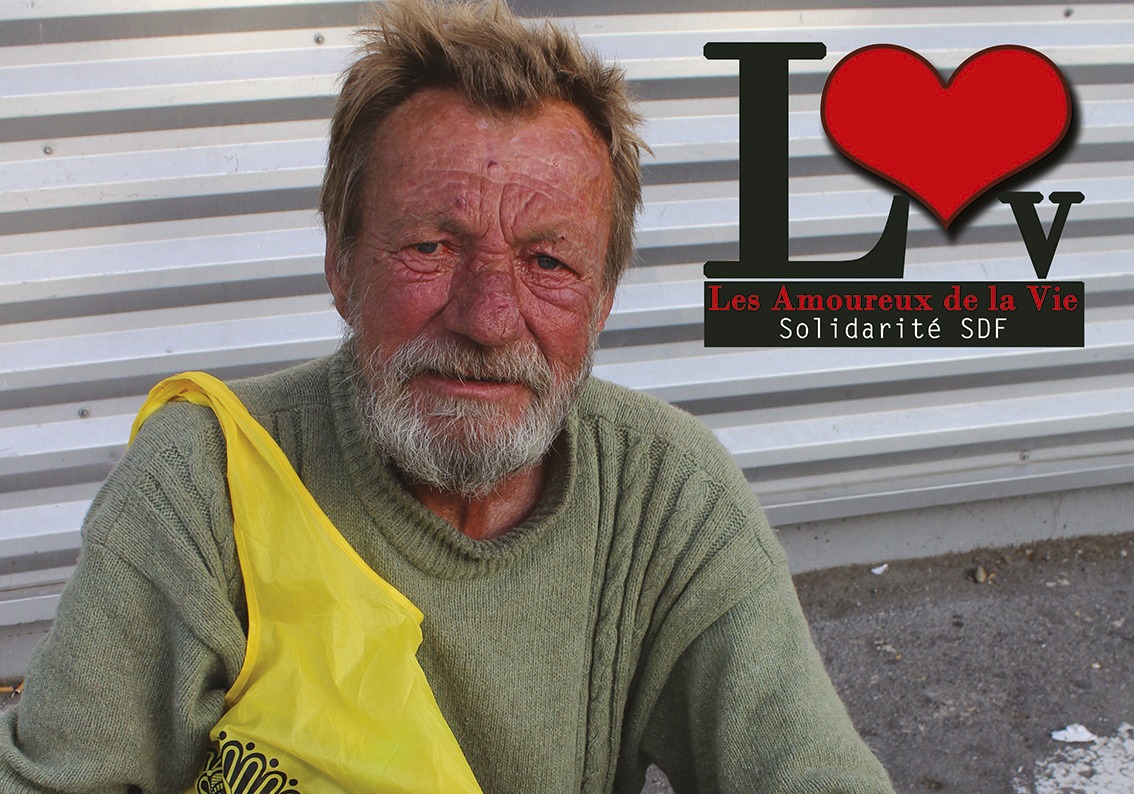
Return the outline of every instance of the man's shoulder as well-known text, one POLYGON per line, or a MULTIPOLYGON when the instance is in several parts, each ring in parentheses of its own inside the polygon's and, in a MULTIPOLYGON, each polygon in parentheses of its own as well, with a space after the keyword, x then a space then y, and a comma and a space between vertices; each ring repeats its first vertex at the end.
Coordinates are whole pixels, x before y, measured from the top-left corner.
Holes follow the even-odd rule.
MULTIPOLYGON (((165 404, 146 419, 111 478, 111 482, 124 477, 164 478, 171 482, 184 482, 184 477, 169 478, 168 466, 180 466, 195 472, 206 470, 223 475, 225 468, 225 444, 223 434, 212 410, 201 405, 179 400, 165 404)), ((279 413, 310 402, 326 401, 328 359, 321 359, 272 373, 232 381, 227 384, 261 423, 279 413)))
POLYGON ((329 401, 330 371, 336 355, 331 355, 298 364, 287 368, 228 382, 229 386, 253 416, 259 418, 293 410, 306 406, 326 406, 329 401))
MULTIPOLYGON (((140 457, 146 462, 162 449, 182 450, 193 456, 208 451, 206 456, 224 462, 223 436, 212 409, 192 403, 178 400, 166 404, 146 420, 132 445, 146 452, 140 457)), ((233 391, 253 416, 259 420, 310 403, 326 403, 328 359, 318 359, 270 373, 226 381, 226 385, 233 391)))
MULTIPOLYGON (((226 544, 229 536, 213 514, 227 511, 226 442, 217 419, 211 408, 180 400, 167 403, 147 418, 92 503, 85 531, 88 540, 122 549, 134 542, 135 536, 162 532, 161 521, 123 518, 130 515, 167 517, 167 529, 180 520, 186 525, 179 530, 200 535, 195 542, 212 533, 218 546, 226 544)), ((327 400, 329 359, 321 359, 272 373, 227 382, 258 421, 272 433, 276 416, 298 407, 327 400)))
POLYGON ((685 472, 691 482, 701 482, 720 499, 742 506, 744 512, 760 511, 744 475, 731 455, 709 427, 688 412, 650 395, 607 381, 591 377, 576 406, 576 419, 580 454, 587 454, 586 449, 598 456, 618 455, 626 472, 635 471, 640 475, 645 471, 679 470, 685 472))
POLYGON ((731 459, 709 428, 689 413, 656 397, 591 376, 579 400, 577 408, 580 422, 585 423, 603 422, 613 427, 626 428, 641 437, 648 437, 664 445, 699 455, 723 456, 727 460, 731 459))

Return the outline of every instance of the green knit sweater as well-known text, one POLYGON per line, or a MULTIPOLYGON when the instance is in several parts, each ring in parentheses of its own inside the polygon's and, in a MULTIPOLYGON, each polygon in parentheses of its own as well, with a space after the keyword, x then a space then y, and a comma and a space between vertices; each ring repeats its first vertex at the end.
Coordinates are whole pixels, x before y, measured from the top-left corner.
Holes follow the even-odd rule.
MULTIPOLYGON (((364 560, 412 600, 425 614, 420 660, 439 703, 486 794, 550 792, 640 792, 648 763, 660 765, 678 792, 889 792, 886 775, 854 731, 811 642, 778 545, 743 477, 706 428, 671 406, 601 381, 591 380, 557 445, 551 484, 535 512, 520 526, 495 541, 472 541, 422 507, 400 484, 360 434, 343 353, 283 372, 233 385, 254 416, 272 433, 315 498, 364 560)), ((223 711, 223 694, 238 673, 244 655, 244 602, 227 495, 223 438, 208 409, 175 403, 151 418, 94 502, 85 526, 83 552, 51 632, 33 659, 20 706, 5 715, 0 742, 0 792, 49 791, 84 792, 182 792, 202 762, 208 732, 223 711)))

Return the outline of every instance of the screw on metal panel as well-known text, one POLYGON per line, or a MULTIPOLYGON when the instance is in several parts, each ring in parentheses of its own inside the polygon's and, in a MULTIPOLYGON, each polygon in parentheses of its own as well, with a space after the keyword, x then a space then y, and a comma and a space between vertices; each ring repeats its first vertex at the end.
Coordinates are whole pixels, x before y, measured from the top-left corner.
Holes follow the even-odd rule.
POLYGON ((1030 457, 1031 453, 1027 450, 1019 452, 1019 460, 1022 462, 1027 461, 1030 457))
POLYGON ((1065 8, 1063 14, 1066 17, 1071 17, 1074 13, 1072 8, 1065 8))
POLYGON ((43 153, 46 155, 51 155, 55 152, 51 145, 45 145, 43 148, 43 153))
POLYGON ((317 45, 321 45, 325 42, 325 38, 324 34, 320 33, 316 33, 314 37, 314 41, 317 45))
POLYGON ((88 407, 83 407, 78 410, 78 416, 85 419, 90 417, 92 412, 88 407))

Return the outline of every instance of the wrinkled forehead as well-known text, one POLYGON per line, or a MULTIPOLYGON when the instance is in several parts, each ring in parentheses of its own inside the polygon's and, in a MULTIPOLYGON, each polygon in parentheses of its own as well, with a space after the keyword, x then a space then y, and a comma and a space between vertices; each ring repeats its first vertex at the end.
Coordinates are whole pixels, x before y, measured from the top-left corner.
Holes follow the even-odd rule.
POLYGON ((376 131, 372 143, 370 163, 372 167, 402 170, 408 176, 421 169, 455 167, 529 172, 532 176, 552 180, 561 175, 598 184, 611 179, 610 152, 577 108, 565 102, 549 99, 530 111, 512 112, 475 108, 454 91, 426 87, 393 109, 376 131))
POLYGON ((609 150, 577 108, 561 101, 550 100, 531 110, 517 114, 471 107, 456 91, 426 88, 399 105, 381 124, 373 140, 368 165, 368 187, 379 192, 398 192, 412 198, 417 191, 432 188, 447 177, 468 187, 478 185, 489 191, 520 187, 530 188, 534 200, 541 197, 570 203, 583 202, 588 214, 608 219, 613 179, 609 150))

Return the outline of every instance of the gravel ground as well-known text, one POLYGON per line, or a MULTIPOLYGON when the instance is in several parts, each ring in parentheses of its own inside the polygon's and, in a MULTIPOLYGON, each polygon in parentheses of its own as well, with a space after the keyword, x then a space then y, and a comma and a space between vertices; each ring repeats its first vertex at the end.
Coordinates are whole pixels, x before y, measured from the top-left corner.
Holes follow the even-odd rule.
MULTIPOLYGON (((1080 539, 893 564, 881 575, 859 569, 818 572, 798 577, 797 585, 819 649, 860 731, 890 770, 896 789, 903 794, 936 791, 1030 794, 1044 781, 1050 758, 1068 748, 1051 737, 1052 732, 1080 723, 1100 737, 1115 736, 1134 716, 1134 534, 1104 538, 1080 539)), ((1083 780, 1082 794, 1105 791, 1083 780)), ((1134 778, 1124 790, 1134 791, 1134 778)))

